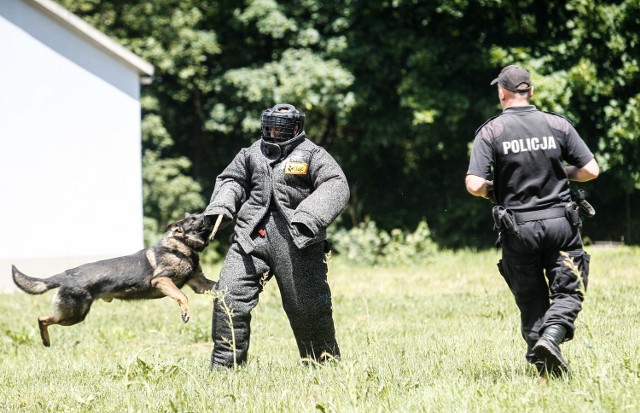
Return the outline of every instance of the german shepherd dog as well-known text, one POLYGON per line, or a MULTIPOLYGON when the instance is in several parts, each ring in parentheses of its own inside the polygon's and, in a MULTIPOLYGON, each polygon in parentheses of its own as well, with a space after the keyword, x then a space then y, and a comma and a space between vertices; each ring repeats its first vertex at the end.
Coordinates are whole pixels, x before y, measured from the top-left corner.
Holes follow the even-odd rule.
POLYGON ((167 231, 159 243, 134 254, 85 264, 44 279, 30 277, 20 272, 16 267, 12 266, 13 280, 18 287, 29 294, 41 294, 49 290, 59 288, 52 299, 53 315, 38 317, 40 333, 44 346, 50 347, 48 326, 56 324, 67 326, 76 324, 84 320, 95 300, 100 299, 110 302, 115 298, 123 300, 154 299, 167 296, 177 301, 180 307, 182 320, 186 323, 190 318, 188 300, 180 289, 186 284, 199 294, 209 291, 217 284, 205 277, 200 266, 198 253, 204 250, 208 244, 213 227, 203 214, 187 214, 185 218, 169 225, 167 231))

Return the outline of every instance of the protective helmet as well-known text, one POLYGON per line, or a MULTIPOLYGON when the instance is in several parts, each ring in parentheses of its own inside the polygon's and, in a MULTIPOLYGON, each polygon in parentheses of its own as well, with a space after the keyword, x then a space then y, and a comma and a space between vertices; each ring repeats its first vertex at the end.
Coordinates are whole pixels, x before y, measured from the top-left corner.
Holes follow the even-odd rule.
POLYGON ((296 135, 302 132, 304 125, 305 114, 297 110, 293 105, 287 104, 277 104, 271 108, 264 111, 261 116, 261 127, 262 137, 265 141, 272 142, 283 142, 291 139, 296 135))

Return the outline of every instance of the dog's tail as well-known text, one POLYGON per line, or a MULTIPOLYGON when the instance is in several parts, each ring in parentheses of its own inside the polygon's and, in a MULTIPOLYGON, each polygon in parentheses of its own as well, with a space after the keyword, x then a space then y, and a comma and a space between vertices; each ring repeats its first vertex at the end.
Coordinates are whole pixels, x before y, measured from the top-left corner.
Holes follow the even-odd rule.
POLYGON ((27 293, 35 295, 42 294, 48 290, 56 288, 60 286, 60 283, 55 280, 55 276, 53 277, 42 279, 31 277, 21 272, 12 264, 12 274, 14 282, 18 287, 27 293))

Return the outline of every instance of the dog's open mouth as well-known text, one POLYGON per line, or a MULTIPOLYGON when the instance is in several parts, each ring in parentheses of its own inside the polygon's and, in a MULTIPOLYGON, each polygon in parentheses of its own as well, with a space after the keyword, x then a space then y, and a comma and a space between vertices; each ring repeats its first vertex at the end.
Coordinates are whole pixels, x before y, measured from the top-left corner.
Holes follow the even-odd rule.
POLYGON ((205 239, 208 240, 211 233, 213 229, 213 225, 209 224, 208 225, 206 220, 203 220, 203 223, 202 223, 198 232, 200 236, 201 236, 205 239))

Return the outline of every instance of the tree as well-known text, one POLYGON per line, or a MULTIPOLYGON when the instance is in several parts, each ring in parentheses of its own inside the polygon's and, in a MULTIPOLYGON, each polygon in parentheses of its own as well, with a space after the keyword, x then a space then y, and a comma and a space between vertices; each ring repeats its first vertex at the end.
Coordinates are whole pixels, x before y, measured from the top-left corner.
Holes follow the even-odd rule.
POLYGON ((155 65, 158 73, 153 83, 144 88, 145 214, 158 224, 203 203, 212 191, 214 179, 240 148, 257 139, 260 112, 278 102, 289 101, 307 112, 307 135, 334 153, 349 179, 353 195, 343 225, 349 227, 371 218, 381 229, 413 229, 426 218, 434 239, 443 247, 491 246, 490 206, 468 196, 463 185, 474 129, 501 110, 489 82, 503 66, 517 61, 531 70, 536 89, 535 105, 568 116, 596 154, 604 172, 600 179, 587 186, 599 218, 584 225, 591 238, 640 240, 638 219, 630 212, 640 205, 639 78, 639 6, 636 0, 590 2, 583 0, 518 0, 507 2, 492 0, 387 0, 375 2, 360 0, 248 0, 244 1, 158 0, 60 0, 66 6, 155 65), (619 205, 626 205, 626 219, 619 205))

